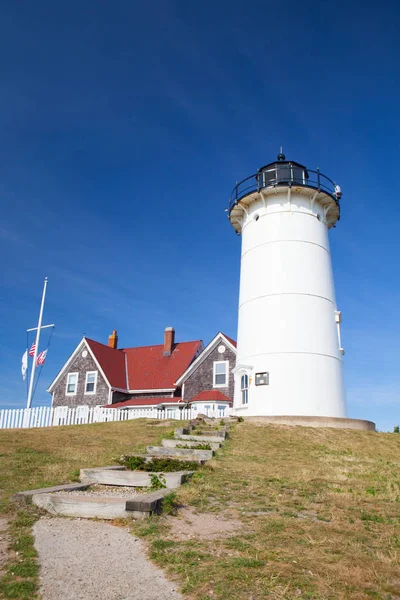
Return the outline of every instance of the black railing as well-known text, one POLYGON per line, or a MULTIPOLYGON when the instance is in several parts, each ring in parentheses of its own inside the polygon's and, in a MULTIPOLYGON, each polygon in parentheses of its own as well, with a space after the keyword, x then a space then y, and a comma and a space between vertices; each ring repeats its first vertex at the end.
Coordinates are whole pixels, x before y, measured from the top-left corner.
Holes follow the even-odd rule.
POLYGON ((324 175, 318 170, 315 171, 304 168, 299 165, 287 162, 283 163, 277 163, 259 171, 236 184, 232 192, 229 202, 228 215, 239 201, 247 195, 265 188, 281 186, 291 187, 294 186, 309 187, 318 191, 322 191, 329 195, 339 206, 340 189, 333 181, 324 175))

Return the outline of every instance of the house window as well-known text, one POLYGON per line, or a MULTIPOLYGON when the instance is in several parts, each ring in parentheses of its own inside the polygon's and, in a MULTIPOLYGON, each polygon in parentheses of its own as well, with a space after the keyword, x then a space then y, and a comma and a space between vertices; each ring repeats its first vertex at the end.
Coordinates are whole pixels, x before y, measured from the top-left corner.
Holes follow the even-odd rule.
POLYGON ((228 383, 228 375, 229 361, 215 361, 214 364, 214 380, 213 387, 226 387, 228 383))
POLYGON ((225 405, 218 405, 218 411, 223 412, 225 411, 226 407, 225 405))
POLYGON ((67 395, 76 395, 77 389, 78 377, 78 373, 69 373, 67 377, 66 394, 67 395))
POLYGON ((248 404, 248 376, 249 375, 245 374, 241 376, 241 403, 244 404, 248 404))
POLYGON ((97 378, 97 371, 92 371, 94 372, 86 372, 85 387, 85 395, 95 394, 96 390, 97 378))

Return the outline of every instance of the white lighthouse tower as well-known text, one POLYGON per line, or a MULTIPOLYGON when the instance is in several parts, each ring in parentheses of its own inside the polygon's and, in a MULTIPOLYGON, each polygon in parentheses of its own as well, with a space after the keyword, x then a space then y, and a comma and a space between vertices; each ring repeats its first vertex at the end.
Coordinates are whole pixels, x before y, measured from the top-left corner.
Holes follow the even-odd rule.
POLYGON ((328 230, 335 226, 340 216, 340 187, 317 170, 313 171, 296 162, 286 160, 281 151, 276 162, 264 166, 256 173, 235 186, 228 212, 229 220, 242 239, 238 329, 237 362, 234 370, 235 378, 234 411, 239 416, 347 417, 343 376, 343 352, 340 336, 341 313, 337 310, 328 236, 328 230))

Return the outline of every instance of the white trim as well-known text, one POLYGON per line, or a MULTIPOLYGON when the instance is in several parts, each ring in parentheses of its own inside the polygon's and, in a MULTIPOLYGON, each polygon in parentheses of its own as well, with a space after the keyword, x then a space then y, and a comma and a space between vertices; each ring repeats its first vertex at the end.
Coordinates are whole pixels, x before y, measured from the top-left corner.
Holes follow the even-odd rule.
POLYGON ((55 385, 68 368, 73 360, 74 360, 76 356, 83 346, 84 346, 85 338, 82 338, 82 339, 79 343, 57 375, 50 385, 47 390, 47 392, 51 393, 55 385))
MULTIPOLYGON (((109 382, 95 356, 85 338, 84 336, 81 341, 78 345, 74 351, 70 356, 67 361, 61 369, 56 377, 50 385, 47 390, 51 394, 55 386, 58 381, 64 374, 81 349, 85 346, 88 351, 104 380, 110 389, 110 382, 109 382)), ((125 389, 120 391, 126 391, 125 389)))
POLYGON ((213 388, 225 388, 229 386, 229 360, 225 360, 223 361, 214 361, 213 364, 213 388), (225 366, 225 382, 222 384, 217 384, 216 381, 216 376, 219 375, 223 375, 220 373, 216 374, 216 365, 221 365, 219 364, 224 364, 225 366))
POLYGON ((146 393, 167 392, 175 392, 175 387, 171 388, 159 389, 158 388, 146 389, 140 390, 142 389, 133 389, 131 390, 114 387, 112 387, 112 391, 117 391, 125 393, 146 393))
POLYGON ((104 373, 97 359, 91 349, 85 338, 84 337, 84 341, 86 346, 88 350, 90 355, 94 361, 107 385, 108 385, 110 389, 111 386, 110 383, 104 373))
POLYGON ((98 371, 86 371, 85 377, 84 394, 85 395, 94 395, 96 394, 98 375, 98 371), (88 376, 95 374, 94 387, 93 391, 87 391, 86 389, 88 382, 88 376))
POLYGON ((248 373, 242 373, 240 377, 240 397, 241 405, 248 405, 249 401, 249 377, 248 373), (246 383, 247 383, 246 387, 242 387, 242 382, 243 378, 246 378, 246 383), (244 403, 243 398, 247 399, 244 403))
POLYGON ((69 372, 67 375, 67 379, 65 389, 65 395, 68 396, 76 396, 77 394, 79 378, 79 372, 77 371, 75 372, 69 372), (74 392, 68 392, 68 387, 70 384, 69 379, 71 375, 76 375, 75 389, 74 392))
POLYGON ((237 375, 241 373, 243 370, 243 372, 252 371, 254 367, 249 365, 238 364, 233 368, 231 372, 235 375, 237 375))
POLYGON ((236 356, 237 351, 236 347, 228 340, 222 332, 218 332, 217 334, 211 341, 203 350, 200 354, 191 364, 177 380, 174 384, 178 386, 191 375, 194 370, 207 358, 214 348, 219 341, 223 341, 236 356))
POLYGON ((116 410, 138 409, 148 408, 167 407, 171 406, 174 407, 180 407, 184 408, 187 407, 188 403, 186 402, 178 402, 174 403, 164 403, 140 405, 131 405, 118 407, 116 410))

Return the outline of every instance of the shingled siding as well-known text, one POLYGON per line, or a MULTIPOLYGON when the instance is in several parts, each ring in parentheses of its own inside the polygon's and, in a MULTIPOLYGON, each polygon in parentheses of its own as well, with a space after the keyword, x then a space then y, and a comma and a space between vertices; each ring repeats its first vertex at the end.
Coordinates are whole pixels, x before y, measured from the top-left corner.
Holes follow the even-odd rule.
POLYGON ((191 374, 184 382, 184 400, 188 402, 203 390, 210 390, 215 389, 221 392, 233 400, 234 388, 234 377, 231 372, 236 363, 236 354, 225 345, 225 352, 221 354, 218 351, 219 343, 214 350, 209 355, 191 374), (216 361, 225 361, 229 360, 229 371, 228 386, 213 388, 213 363, 216 361))
POLYGON ((102 376, 90 354, 82 358, 82 351, 80 351, 70 366, 68 370, 57 383, 53 393, 53 407, 60 406, 66 406, 73 407, 83 405, 88 405, 93 406, 100 405, 104 405, 108 403, 108 399, 109 389, 108 385, 102 376), (86 371, 98 371, 97 379, 96 394, 84 394, 86 371), (79 372, 78 378, 77 393, 73 396, 66 396, 67 374, 74 372, 79 372))

